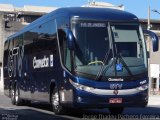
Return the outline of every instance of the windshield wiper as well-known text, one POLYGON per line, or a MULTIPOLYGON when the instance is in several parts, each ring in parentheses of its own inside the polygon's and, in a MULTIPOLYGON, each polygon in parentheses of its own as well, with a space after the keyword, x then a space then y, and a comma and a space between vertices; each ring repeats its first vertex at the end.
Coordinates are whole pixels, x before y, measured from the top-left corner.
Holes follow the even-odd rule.
POLYGON ((110 28, 110 24, 108 23, 109 41, 110 39, 109 54, 107 52, 104 59, 104 62, 105 60, 104 65, 105 63, 108 59, 108 57, 110 53, 110 51, 112 51, 113 57, 112 63, 106 66, 107 67, 103 66, 102 66, 98 73, 96 77, 96 80, 101 80, 106 72, 110 67, 112 67, 113 64, 114 66, 114 70, 115 76, 117 76, 117 72, 118 72, 116 68, 118 58, 119 60, 127 71, 129 75, 129 76, 133 76, 132 72, 131 71, 125 62, 122 57, 118 52, 116 44, 114 40, 113 33, 112 33, 110 28), (108 54, 107 58, 106 60, 106 56, 108 54))
MULTIPOLYGON (((131 71, 123 59, 121 55, 118 51, 117 48, 117 44, 115 43, 116 57, 116 63, 114 64, 118 64, 117 63, 118 58, 122 64, 129 74, 129 76, 132 76, 133 75, 131 71)), ((116 75, 117 75, 117 71, 115 70, 116 71, 116 75)), ((115 69, 116 69, 116 68, 115 67, 115 69)))
POLYGON ((117 56, 122 64, 129 74, 130 76, 134 76, 133 75, 131 71, 125 62, 122 57, 118 52, 117 55, 117 56))
POLYGON ((108 29, 109 43, 109 49, 106 51, 105 56, 103 60, 104 65, 102 66, 96 76, 96 80, 101 80, 105 72, 112 66, 114 62, 114 57, 115 59, 114 55, 113 42, 111 33, 109 21, 108 23, 108 28, 106 29, 108 29), (111 52, 112 50, 113 58, 113 62, 111 64, 106 67, 105 68, 105 64, 108 60, 109 56, 111 52))
POLYGON ((108 60, 110 53, 111 50, 110 49, 106 51, 105 56, 103 60, 104 65, 102 65, 99 71, 96 76, 96 80, 99 80, 101 78, 101 74, 102 74, 105 68, 105 64, 108 60))
POLYGON ((113 66, 114 60, 113 60, 111 64, 107 65, 104 69, 103 67, 103 71, 102 71, 100 75, 99 73, 99 76, 95 79, 97 80, 101 80, 108 69, 112 66, 113 66))

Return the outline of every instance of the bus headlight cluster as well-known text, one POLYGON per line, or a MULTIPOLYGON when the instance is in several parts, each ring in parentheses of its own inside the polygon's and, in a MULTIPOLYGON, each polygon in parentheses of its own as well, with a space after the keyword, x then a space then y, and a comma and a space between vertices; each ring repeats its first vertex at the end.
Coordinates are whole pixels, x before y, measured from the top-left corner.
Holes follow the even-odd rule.
POLYGON ((148 89, 148 84, 145 84, 143 85, 139 87, 138 86, 138 90, 143 91, 147 89, 148 89))
POLYGON ((74 82, 70 79, 69 78, 70 83, 77 89, 83 90, 86 91, 90 91, 94 89, 93 87, 89 87, 78 83, 74 82))

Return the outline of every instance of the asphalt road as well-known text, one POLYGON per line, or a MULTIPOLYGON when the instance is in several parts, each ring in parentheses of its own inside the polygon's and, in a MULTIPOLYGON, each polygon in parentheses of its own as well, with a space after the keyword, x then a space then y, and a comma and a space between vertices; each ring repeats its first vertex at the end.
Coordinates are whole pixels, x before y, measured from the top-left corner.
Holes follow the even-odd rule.
MULTIPOLYGON (((110 115, 108 109, 96 110, 98 109, 84 110, 70 110, 64 115, 58 116, 60 115, 56 115, 52 112, 52 108, 47 104, 37 103, 35 102, 28 106, 15 106, 11 104, 10 98, 7 97, 3 95, 0 95, 0 120, 116 120, 114 119, 133 120, 135 119, 140 120, 160 120, 160 103, 159 105, 153 104, 155 105, 149 105, 148 107, 144 108, 129 108, 125 109, 124 113, 121 115, 116 116, 110 115)), ((155 101, 150 101, 153 102, 155 101)))

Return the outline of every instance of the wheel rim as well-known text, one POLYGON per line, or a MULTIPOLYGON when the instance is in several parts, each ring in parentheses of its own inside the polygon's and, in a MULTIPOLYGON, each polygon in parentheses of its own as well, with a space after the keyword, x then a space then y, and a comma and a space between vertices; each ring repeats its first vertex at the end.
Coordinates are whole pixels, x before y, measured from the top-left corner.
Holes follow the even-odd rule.
POLYGON ((14 90, 11 90, 11 96, 12 102, 14 99, 14 94, 15 94, 14 90))
POLYGON ((17 102, 19 98, 18 93, 18 91, 16 89, 15 96, 15 101, 17 102))
POLYGON ((59 106, 59 96, 57 91, 54 95, 53 93, 52 100, 52 105, 56 108, 60 107, 59 106))

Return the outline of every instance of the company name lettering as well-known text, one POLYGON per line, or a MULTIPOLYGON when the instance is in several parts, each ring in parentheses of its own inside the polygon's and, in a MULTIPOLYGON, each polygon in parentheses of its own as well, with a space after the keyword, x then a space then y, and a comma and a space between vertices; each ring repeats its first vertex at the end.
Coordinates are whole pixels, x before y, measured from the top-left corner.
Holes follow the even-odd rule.
POLYGON ((44 68, 49 67, 49 57, 43 56, 45 57, 41 59, 37 59, 35 56, 33 59, 33 67, 34 69, 39 68, 44 68))
POLYGON ((124 79, 120 78, 109 78, 108 81, 124 81, 124 79))

